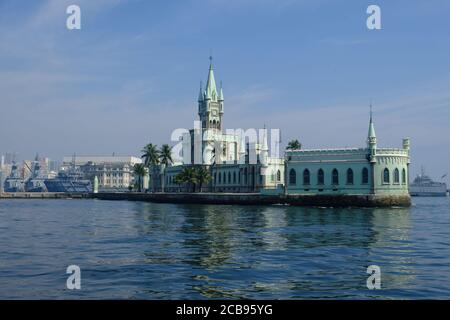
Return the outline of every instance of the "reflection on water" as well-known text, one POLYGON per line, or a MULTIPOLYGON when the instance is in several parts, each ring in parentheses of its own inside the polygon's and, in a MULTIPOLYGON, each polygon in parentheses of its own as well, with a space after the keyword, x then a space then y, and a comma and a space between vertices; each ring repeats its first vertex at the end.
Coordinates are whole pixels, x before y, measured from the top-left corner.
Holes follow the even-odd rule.
POLYGON ((449 245, 448 220, 447 203, 437 204, 423 200, 411 209, 354 209, 308 208, 281 206, 227 206, 156 204, 135 202, 79 201, 16 201, 0 201, 0 274, 4 275, 0 282, 0 298, 189 298, 275 298, 279 299, 312 298, 404 298, 449 297, 450 273, 448 269, 449 245), (78 292, 64 290, 65 266, 76 263, 81 267, 83 276, 82 290, 78 292), (382 290, 371 291, 366 288, 366 267, 373 264, 380 266, 382 274, 382 290), (436 219, 429 219, 430 214, 438 215, 436 219))

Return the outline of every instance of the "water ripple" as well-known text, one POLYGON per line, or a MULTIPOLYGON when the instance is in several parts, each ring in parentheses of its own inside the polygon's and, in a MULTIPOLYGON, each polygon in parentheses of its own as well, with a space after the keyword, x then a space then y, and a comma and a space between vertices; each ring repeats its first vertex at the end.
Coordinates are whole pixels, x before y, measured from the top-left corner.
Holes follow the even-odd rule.
POLYGON ((448 198, 423 199, 415 198, 413 207, 406 209, 346 209, 270 206, 258 207, 160 204, 87 200, 0 200, 0 298, 28 299, 211 299, 299 299, 310 298, 333 299, 397 299, 450 298, 450 202, 448 198), (75 291, 65 289, 67 265, 78 264, 82 271, 82 290, 75 291), (366 289, 366 267, 373 264, 380 266, 382 273, 382 290, 373 291, 366 289))

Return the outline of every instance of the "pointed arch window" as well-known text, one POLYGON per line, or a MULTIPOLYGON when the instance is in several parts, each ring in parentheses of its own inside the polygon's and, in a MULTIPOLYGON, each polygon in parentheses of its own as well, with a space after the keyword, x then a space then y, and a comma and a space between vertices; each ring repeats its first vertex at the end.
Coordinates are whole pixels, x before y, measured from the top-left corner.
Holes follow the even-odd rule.
POLYGON ((219 183, 220 185, 222 181, 222 174, 220 171, 218 175, 219 179, 218 181, 219 183))
POLYGON ((337 169, 333 169, 332 174, 332 185, 339 185, 339 174, 337 169))
POLYGON ((228 183, 231 183, 231 174, 232 173, 228 172, 228 183))
POLYGON ((279 181, 277 182, 281 181, 281 173, 279 169, 276 174, 276 181, 279 181))
POLYGON ((306 168, 303 172, 303 184, 306 185, 310 185, 310 171, 307 169, 306 168))
POLYGON ((369 182, 369 173, 367 168, 363 168, 362 171, 362 184, 368 184, 369 182))
POLYGON ((352 185, 354 182, 354 176, 353 171, 350 167, 347 171, 347 182, 346 180, 347 184, 348 184, 352 185))
POLYGON ((394 171, 394 182, 395 184, 399 184, 400 182, 400 176, 398 168, 397 167, 394 171))
POLYGON ((293 169, 291 169, 289 173, 289 184, 292 185, 296 185, 296 171, 293 169))
POLYGON ((324 171, 321 169, 318 170, 317 179, 317 184, 320 185, 324 185, 325 178, 324 175, 324 171))
POLYGON ((402 184, 406 184, 406 171, 404 168, 402 171, 402 184))
POLYGON ((385 168, 383 172, 383 183, 385 184, 389 184, 390 182, 390 173, 388 168, 385 168))

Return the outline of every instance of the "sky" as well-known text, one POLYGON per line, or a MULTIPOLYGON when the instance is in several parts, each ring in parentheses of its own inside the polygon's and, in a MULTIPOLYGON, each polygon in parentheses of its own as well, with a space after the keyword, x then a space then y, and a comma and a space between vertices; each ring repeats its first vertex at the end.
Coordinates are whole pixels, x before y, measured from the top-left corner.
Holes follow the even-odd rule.
POLYGON ((17 152, 21 159, 33 158, 36 153, 56 159, 73 154, 120 154, 139 155, 143 146, 150 142, 160 145, 169 142, 172 131, 177 128, 192 128, 197 115, 197 100, 200 81, 206 81, 211 53, 217 82, 223 81, 225 104, 224 127, 229 128, 280 128, 284 144, 291 139, 299 139, 305 148, 346 147, 364 147, 367 136, 370 100, 373 105, 375 126, 380 147, 401 147, 403 137, 411 137, 412 174, 418 173, 422 164, 430 175, 438 179, 450 169, 450 2, 445 0, 422 1, 306 0, 202 0, 165 1, 149 0, 36 0, 24 1, 0 0, 0 153, 17 152), (81 8, 81 30, 68 30, 66 8, 75 3, 81 8), (381 30, 368 30, 366 8, 373 3, 381 8, 381 30))

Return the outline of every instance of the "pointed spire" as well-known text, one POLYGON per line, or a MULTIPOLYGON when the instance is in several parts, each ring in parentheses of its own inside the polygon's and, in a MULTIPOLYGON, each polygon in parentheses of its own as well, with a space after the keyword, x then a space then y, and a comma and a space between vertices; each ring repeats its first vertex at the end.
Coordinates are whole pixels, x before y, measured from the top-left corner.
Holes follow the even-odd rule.
POLYGON ((220 101, 224 101, 223 89, 222 82, 221 80, 220 85, 220 89, 219 96, 218 100, 220 101))
POLYGON ((210 57, 210 65, 207 83, 206 90, 206 99, 214 100, 214 102, 217 98, 217 91, 214 74, 213 67, 212 59, 213 59, 211 55, 210 57))
POLYGON ((200 81, 200 88, 198 100, 199 102, 203 101, 203 92, 202 85, 202 81, 200 81))
POLYGON ((368 135, 367 142, 368 147, 373 149, 375 148, 376 150, 377 142, 376 134, 375 132, 373 120, 372 105, 372 103, 370 103, 370 118, 368 135))
POLYGON ((376 138, 376 136, 373 121, 372 102, 370 105, 370 116, 369 129, 368 138, 376 138))

